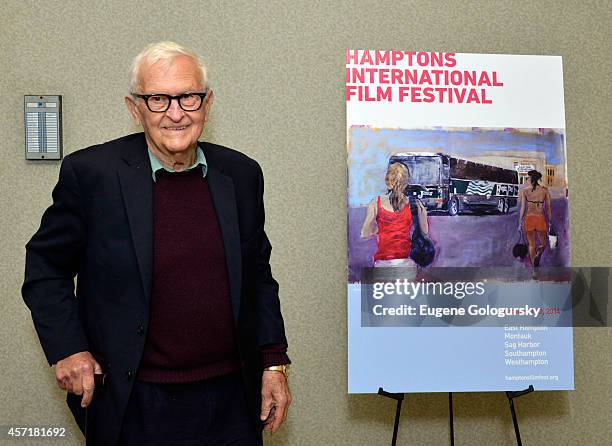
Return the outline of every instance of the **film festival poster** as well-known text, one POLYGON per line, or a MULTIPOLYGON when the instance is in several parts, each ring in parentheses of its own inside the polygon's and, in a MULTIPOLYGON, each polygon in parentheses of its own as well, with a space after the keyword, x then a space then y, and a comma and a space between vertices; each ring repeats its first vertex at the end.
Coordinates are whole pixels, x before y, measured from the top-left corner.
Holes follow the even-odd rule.
MULTIPOLYGON (((348 393, 376 393, 379 387, 391 392, 518 391, 532 385, 538 390, 573 390, 573 349, 571 324, 553 327, 534 324, 443 328, 410 322, 422 312, 419 303, 448 299, 460 307, 456 284, 452 296, 407 297, 406 277, 416 283, 419 274, 447 268, 496 269, 510 272, 499 292, 526 298, 520 301, 530 307, 527 296, 538 282, 530 255, 516 256, 515 245, 527 245, 524 220, 519 223, 521 190, 531 189, 533 172, 540 174, 539 184, 547 189, 551 200, 531 200, 552 216, 543 229, 537 225, 536 236, 545 235, 547 244, 538 254, 540 268, 570 266, 569 220, 562 59, 554 56, 499 55, 387 50, 347 50, 346 55, 348 264, 348 393), (414 228, 423 229, 423 212, 434 254, 426 267, 418 267, 410 256, 414 228), (382 274, 393 289, 384 289, 384 283, 371 283, 366 275, 382 274), (411 307, 416 314, 401 313, 411 307), (366 286, 380 293, 364 292, 366 286)), ((479 311, 484 305, 471 305, 479 311)))

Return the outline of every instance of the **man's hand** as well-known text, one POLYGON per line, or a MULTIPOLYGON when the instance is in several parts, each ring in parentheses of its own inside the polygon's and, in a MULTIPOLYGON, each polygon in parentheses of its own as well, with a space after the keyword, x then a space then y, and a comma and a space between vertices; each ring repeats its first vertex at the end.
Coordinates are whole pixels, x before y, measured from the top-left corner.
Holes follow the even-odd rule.
POLYGON ((287 381, 283 373, 276 371, 272 371, 264 370, 262 380, 262 395, 261 420, 265 421, 274 406, 275 410, 264 427, 264 431, 268 431, 274 433, 278 430, 287 417, 287 412, 292 400, 287 381))
POLYGON ((59 361, 55 365, 56 380, 59 387, 72 393, 79 395, 83 395, 81 406, 84 408, 90 404, 92 400, 95 386, 94 381, 94 374, 102 374, 102 369, 90 352, 78 352, 59 361))

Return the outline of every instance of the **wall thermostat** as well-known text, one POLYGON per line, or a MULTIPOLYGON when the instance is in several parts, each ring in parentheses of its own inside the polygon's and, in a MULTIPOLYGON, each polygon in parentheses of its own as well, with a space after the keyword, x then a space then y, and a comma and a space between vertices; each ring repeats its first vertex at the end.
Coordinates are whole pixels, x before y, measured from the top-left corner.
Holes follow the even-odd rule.
POLYGON ((61 95, 25 95, 24 100, 25 153, 28 160, 60 160, 62 156, 61 100, 61 95))

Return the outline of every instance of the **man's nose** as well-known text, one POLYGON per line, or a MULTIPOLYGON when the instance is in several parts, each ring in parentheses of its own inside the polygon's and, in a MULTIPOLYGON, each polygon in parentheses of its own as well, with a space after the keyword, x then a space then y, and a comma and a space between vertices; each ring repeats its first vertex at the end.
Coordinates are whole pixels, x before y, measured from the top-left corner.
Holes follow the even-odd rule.
POLYGON ((180 121, 184 115, 185 114, 179 104, 179 99, 177 98, 172 98, 168 110, 166 111, 166 115, 171 119, 176 122, 180 121))

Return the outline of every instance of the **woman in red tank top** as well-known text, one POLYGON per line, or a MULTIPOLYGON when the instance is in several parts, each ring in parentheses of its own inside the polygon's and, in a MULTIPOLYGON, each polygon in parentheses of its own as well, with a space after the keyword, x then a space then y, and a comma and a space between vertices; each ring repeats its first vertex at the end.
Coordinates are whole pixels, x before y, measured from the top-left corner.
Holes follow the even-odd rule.
MULTIPOLYGON (((403 163, 392 163, 388 168, 385 178, 385 182, 389 191, 387 195, 377 197, 369 204, 366 216, 361 231, 361 237, 366 239, 378 233, 377 251, 374 256, 374 266, 417 266, 409 257, 411 245, 412 225, 412 216, 409 203, 404 191, 409 184, 409 170, 403 163)), ((428 228, 425 208, 419 203, 418 207, 419 213, 419 223, 424 234, 428 234, 428 228)))

